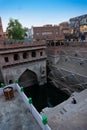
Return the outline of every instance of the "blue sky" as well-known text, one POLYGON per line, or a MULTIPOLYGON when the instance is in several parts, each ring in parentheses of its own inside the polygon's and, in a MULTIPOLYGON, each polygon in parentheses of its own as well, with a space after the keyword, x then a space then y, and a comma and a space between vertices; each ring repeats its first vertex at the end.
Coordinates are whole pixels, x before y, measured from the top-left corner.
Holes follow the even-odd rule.
POLYGON ((3 25, 4 31, 7 26, 8 22, 10 18, 18 19, 21 24, 25 27, 26 25, 26 27, 37 26, 41 26, 47 24, 59 24, 60 22, 67 21, 71 18, 74 17, 85 14, 87 14, 87 0, 0 0, 0 15, 2 18, 3 25))

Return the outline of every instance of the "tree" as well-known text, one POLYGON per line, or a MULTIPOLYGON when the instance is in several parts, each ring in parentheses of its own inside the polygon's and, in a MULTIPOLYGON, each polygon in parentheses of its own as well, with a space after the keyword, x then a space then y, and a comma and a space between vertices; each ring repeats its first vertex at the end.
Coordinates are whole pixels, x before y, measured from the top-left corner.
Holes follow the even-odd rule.
POLYGON ((12 17, 9 21, 7 29, 9 39, 10 38, 15 39, 20 39, 18 40, 24 39, 25 32, 21 24, 17 19, 12 19, 12 17))

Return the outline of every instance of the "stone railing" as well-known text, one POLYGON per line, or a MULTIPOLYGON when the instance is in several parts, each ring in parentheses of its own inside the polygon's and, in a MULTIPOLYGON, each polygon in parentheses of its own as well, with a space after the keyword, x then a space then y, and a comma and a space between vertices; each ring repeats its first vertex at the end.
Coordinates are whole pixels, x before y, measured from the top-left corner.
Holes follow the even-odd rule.
POLYGON ((46 43, 42 41, 38 41, 40 42, 36 42, 28 43, 30 42, 26 43, 22 42, 24 43, 19 42, 21 43, 15 43, 15 42, 11 44, 4 44, 6 43, 0 44, 0 50, 7 49, 11 49, 12 47, 12 49, 16 48, 20 48, 33 47, 40 47, 38 46, 42 47, 40 46, 46 46, 46 43))

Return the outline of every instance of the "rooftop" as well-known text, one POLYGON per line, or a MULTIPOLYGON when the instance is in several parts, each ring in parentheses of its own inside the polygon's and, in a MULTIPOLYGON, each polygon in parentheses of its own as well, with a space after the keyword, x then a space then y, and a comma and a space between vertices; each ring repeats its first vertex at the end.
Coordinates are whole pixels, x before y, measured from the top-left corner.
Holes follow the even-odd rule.
POLYGON ((1 96, 0 99, 0 130, 41 130, 41 129, 37 122, 27 107, 26 104, 25 104, 17 91, 15 91, 14 96, 14 98, 9 100, 6 100, 4 96, 1 96))

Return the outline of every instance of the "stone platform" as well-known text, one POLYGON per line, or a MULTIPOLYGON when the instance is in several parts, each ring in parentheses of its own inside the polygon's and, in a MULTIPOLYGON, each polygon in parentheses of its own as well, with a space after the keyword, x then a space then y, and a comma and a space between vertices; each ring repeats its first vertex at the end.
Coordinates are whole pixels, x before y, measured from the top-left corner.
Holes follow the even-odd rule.
POLYGON ((19 93, 15 91, 14 96, 15 97, 9 100, 6 100, 4 96, 0 96, 0 130, 41 130, 40 126, 37 123, 33 116, 30 112, 26 105, 23 101, 19 94, 17 94, 19 93))
POLYGON ((43 109, 42 114, 41 112, 42 116, 44 113, 48 118, 48 122, 49 126, 53 129, 51 130, 87 130, 87 89, 79 93, 76 92, 74 93, 73 94, 69 99, 57 106, 53 108, 47 108, 43 109), (72 103, 73 99, 74 97, 76 101, 76 104, 74 104, 72 103))

